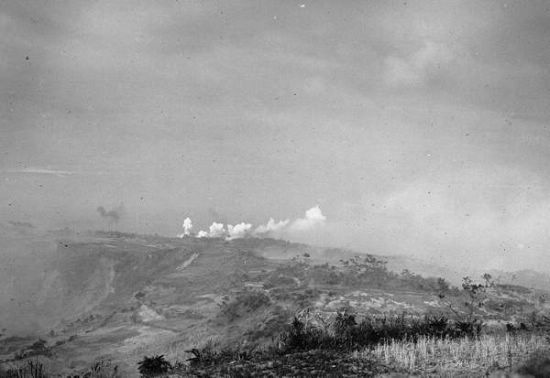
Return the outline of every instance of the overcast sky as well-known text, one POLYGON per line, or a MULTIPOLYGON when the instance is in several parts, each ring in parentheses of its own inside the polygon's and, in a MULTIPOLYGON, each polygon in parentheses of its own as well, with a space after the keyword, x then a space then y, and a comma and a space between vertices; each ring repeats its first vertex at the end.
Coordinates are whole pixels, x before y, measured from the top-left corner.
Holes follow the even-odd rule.
POLYGON ((269 219, 297 218, 314 205, 319 205, 327 219, 323 233, 311 242, 349 247, 368 252, 408 254, 464 265, 468 259, 484 266, 507 269, 528 267, 550 271, 550 95, 550 1, 183 1, 17 1, 0 1, 0 221, 30 222, 41 227, 102 227, 96 208, 101 205, 108 209, 124 204, 125 212, 118 228, 171 235, 179 232, 184 217, 190 216, 198 227, 207 227, 212 221, 261 223, 269 219))

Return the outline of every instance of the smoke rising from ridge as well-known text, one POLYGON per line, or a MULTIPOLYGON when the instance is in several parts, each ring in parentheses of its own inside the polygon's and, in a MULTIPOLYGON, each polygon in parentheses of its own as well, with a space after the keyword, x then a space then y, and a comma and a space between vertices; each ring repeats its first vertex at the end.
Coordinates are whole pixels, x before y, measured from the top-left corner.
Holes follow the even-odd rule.
POLYGON ((213 222, 211 226, 209 228, 209 232, 201 230, 197 235, 198 238, 218 238, 226 236, 226 231, 224 227, 224 224, 222 223, 213 222))
POLYGON ((290 219, 276 221, 270 217, 266 224, 261 224, 255 227, 251 223, 243 222, 234 225, 221 223, 214 221, 210 226, 208 231, 201 230, 195 235, 191 233, 192 223, 190 218, 186 218, 183 224, 184 232, 177 237, 192 236, 199 238, 224 238, 228 240, 250 237, 277 237, 282 238, 295 236, 315 230, 319 229, 325 225, 327 218, 323 214, 319 206, 317 205, 306 211, 303 218, 298 218, 291 222, 290 219))
POLYGON ((323 215, 321 210, 318 205, 310 209, 305 212, 305 217, 297 219, 290 225, 290 229, 296 231, 304 231, 311 230, 315 228, 324 224, 327 218, 323 215))
POLYGON ((288 219, 277 222, 272 218, 270 218, 266 224, 257 226, 254 232, 256 235, 275 234, 280 232, 285 229, 290 222, 290 220, 288 219))
POLYGON ((191 219, 188 217, 187 217, 182 224, 183 232, 179 234, 178 235, 179 238, 187 237, 192 235, 192 229, 193 227, 191 219))
POLYGON ((249 235, 252 228, 252 224, 242 222, 234 226, 230 225, 227 226, 228 239, 236 239, 245 237, 249 235))

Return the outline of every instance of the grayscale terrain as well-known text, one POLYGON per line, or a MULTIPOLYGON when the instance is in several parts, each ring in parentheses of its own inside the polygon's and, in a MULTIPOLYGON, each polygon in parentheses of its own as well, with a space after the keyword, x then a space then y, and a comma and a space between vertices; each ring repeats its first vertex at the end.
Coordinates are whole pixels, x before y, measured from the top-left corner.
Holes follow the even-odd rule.
POLYGON ((305 377, 550 377, 550 0, 367 0, 264 1, 242 0, 0 0, 0 378, 305 377))

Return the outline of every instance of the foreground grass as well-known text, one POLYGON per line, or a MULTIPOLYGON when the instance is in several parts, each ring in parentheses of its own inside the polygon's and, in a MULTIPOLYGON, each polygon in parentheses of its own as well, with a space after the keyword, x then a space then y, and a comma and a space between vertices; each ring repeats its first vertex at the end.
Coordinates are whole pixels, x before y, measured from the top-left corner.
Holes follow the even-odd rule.
POLYGON ((503 373, 526 372, 535 377, 549 377, 550 357, 549 331, 545 328, 509 325, 508 330, 481 330, 482 322, 474 319, 468 322, 451 320, 443 316, 426 315, 422 316, 409 315, 367 316, 358 322, 355 315, 345 312, 338 313, 331 321, 320 322, 308 315, 295 319, 278 337, 274 344, 264 349, 251 349, 244 344, 223 346, 210 342, 198 349, 190 350, 193 357, 173 371, 179 376, 245 377, 260 376, 272 377, 287 376, 370 376, 400 374, 420 376, 484 376, 503 373))
POLYGON ((504 370, 510 370, 520 367, 531 355, 548 353, 549 347, 547 337, 543 335, 526 333, 516 333, 518 334, 484 335, 475 338, 467 337, 457 339, 424 337, 419 338, 416 342, 410 342, 394 340, 380 344, 361 352, 355 352, 356 357, 363 355, 370 360, 373 356, 385 365, 399 371, 411 374, 447 376, 454 376, 458 374, 484 375, 493 371, 504 370))
POLYGON ((550 377, 550 346, 548 338, 544 333, 523 331, 525 332, 483 334, 478 336, 451 337, 421 336, 413 340, 399 339, 391 339, 359 349, 350 349, 331 343, 320 348, 304 348, 287 350, 269 349, 250 352, 236 349, 218 349, 211 344, 200 350, 195 350, 195 356, 185 368, 180 370, 181 376, 221 376, 228 377, 269 376, 273 377, 286 376, 371 376, 399 374, 422 376, 454 377, 459 376, 469 377, 496 376, 512 373, 529 374, 526 376, 543 377, 550 377))
MULTIPOLYGON (((534 324, 516 326, 509 324, 506 329, 482 328, 479 320, 463 321, 453 320, 441 315, 375 315, 363 316, 359 322, 354 314, 343 310, 327 320, 308 313, 296 317, 282 332, 266 345, 244 342, 226 343, 210 341, 189 350, 181 349, 174 343, 167 354, 145 356, 138 364, 139 373, 143 377, 278 377, 282 376, 295 377, 362 377, 400 374, 420 376, 467 377, 487 376, 492 374, 521 372, 536 377, 550 377, 550 329, 534 324)), ((0 378, 47 378, 54 377, 40 361, 33 361, 39 356, 32 355, 30 360, 16 360, 12 366, 0 366, 0 378)), ((86 371, 73 374, 70 378, 117 378, 121 376, 117 366, 107 361, 98 361, 86 371)), ((51 354, 45 343, 39 343, 48 353, 43 357, 45 362, 51 354)))
MULTIPOLYGON (((252 350, 241 348, 222 348, 211 343, 202 348, 193 350, 194 357, 185 363, 167 363, 162 356, 146 358, 140 364, 142 368, 147 365, 151 374, 142 372, 142 377, 282 377, 352 377, 391 376, 396 373, 415 376, 464 377, 500 376, 504 373, 517 373, 535 377, 550 377, 550 345, 546 334, 522 332, 504 334, 486 334, 475 337, 444 338, 431 336, 421 336, 413 342, 393 339, 358 350, 337 348, 307 349, 286 351, 274 348, 252 350), (154 364, 157 359, 163 364, 154 364)), ((17 367, 0 371, 0 377, 19 378, 53 378, 39 362, 26 361, 17 367)), ((79 377, 96 378, 121 378, 116 366, 101 360, 79 377)))

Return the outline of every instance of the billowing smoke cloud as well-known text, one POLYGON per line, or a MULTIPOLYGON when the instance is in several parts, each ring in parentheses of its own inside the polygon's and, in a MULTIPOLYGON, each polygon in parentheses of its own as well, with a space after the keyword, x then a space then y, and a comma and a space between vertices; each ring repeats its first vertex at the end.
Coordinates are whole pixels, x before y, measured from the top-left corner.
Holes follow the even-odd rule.
POLYGON ((215 222, 210 226, 209 231, 209 236, 212 237, 224 237, 226 233, 225 229, 224 228, 224 224, 215 222))
POLYGON ((219 238, 224 237, 229 240, 234 239, 243 238, 251 235, 252 224, 242 222, 238 224, 234 225, 227 224, 227 230, 223 223, 214 222, 209 228, 209 231, 204 231, 202 230, 198 232, 197 237, 202 238, 219 238))
MULTIPOLYGON (((223 223, 213 222, 208 231, 200 230, 195 236, 199 238, 225 238, 229 240, 250 237, 285 237, 298 236, 302 233, 305 233, 319 228, 325 224, 327 218, 323 214, 318 205, 306 211, 304 218, 299 218, 291 222, 289 219, 281 220, 277 222, 271 217, 266 224, 259 225, 255 229, 251 223, 242 222, 235 225, 228 224, 227 229, 223 223)), ((190 236, 192 224, 190 219, 186 218, 183 225, 184 231, 179 237, 190 236)))
POLYGON ((242 222, 234 226, 230 225, 228 225, 228 239, 233 239, 242 238, 250 235, 250 232, 252 228, 252 224, 242 222))
POLYGON ((204 238, 209 237, 209 236, 208 232, 201 230, 200 230, 197 235, 197 238, 204 238))
POLYGON ((178 237, 181 238, 187 237, 191 236, 192 229, 193 227, 191 219, 188 216, 184 221, 182 225, 183 231, 182 233, 178 234, 178 237))
POLYGON ((274 218, 270 218, 268 222, 264 225, 260 225, 254 230, 254 234, 256 235, 277 234, 284 230, 288 225, 291 221, 289 219, 283 220, 278 221, 280 222, 275 222, 274 218))
POLYGON ((226 235, 226 231, 224 227, 224 224, 222 223, 213 222, 211 226, 210 225, 209 230, 208 232, 200 230, 196 237, 202 238, 204 237, 213 238, 218 238, 225 237, 226 235))
POLYGON ((293 231, 308 231, 316 228, 323 225, 326 221, 327 217, 323 215, 321 210, 318 205, 310 209, 305 212, 305 217, 297 219, 288 227, 293 231))

